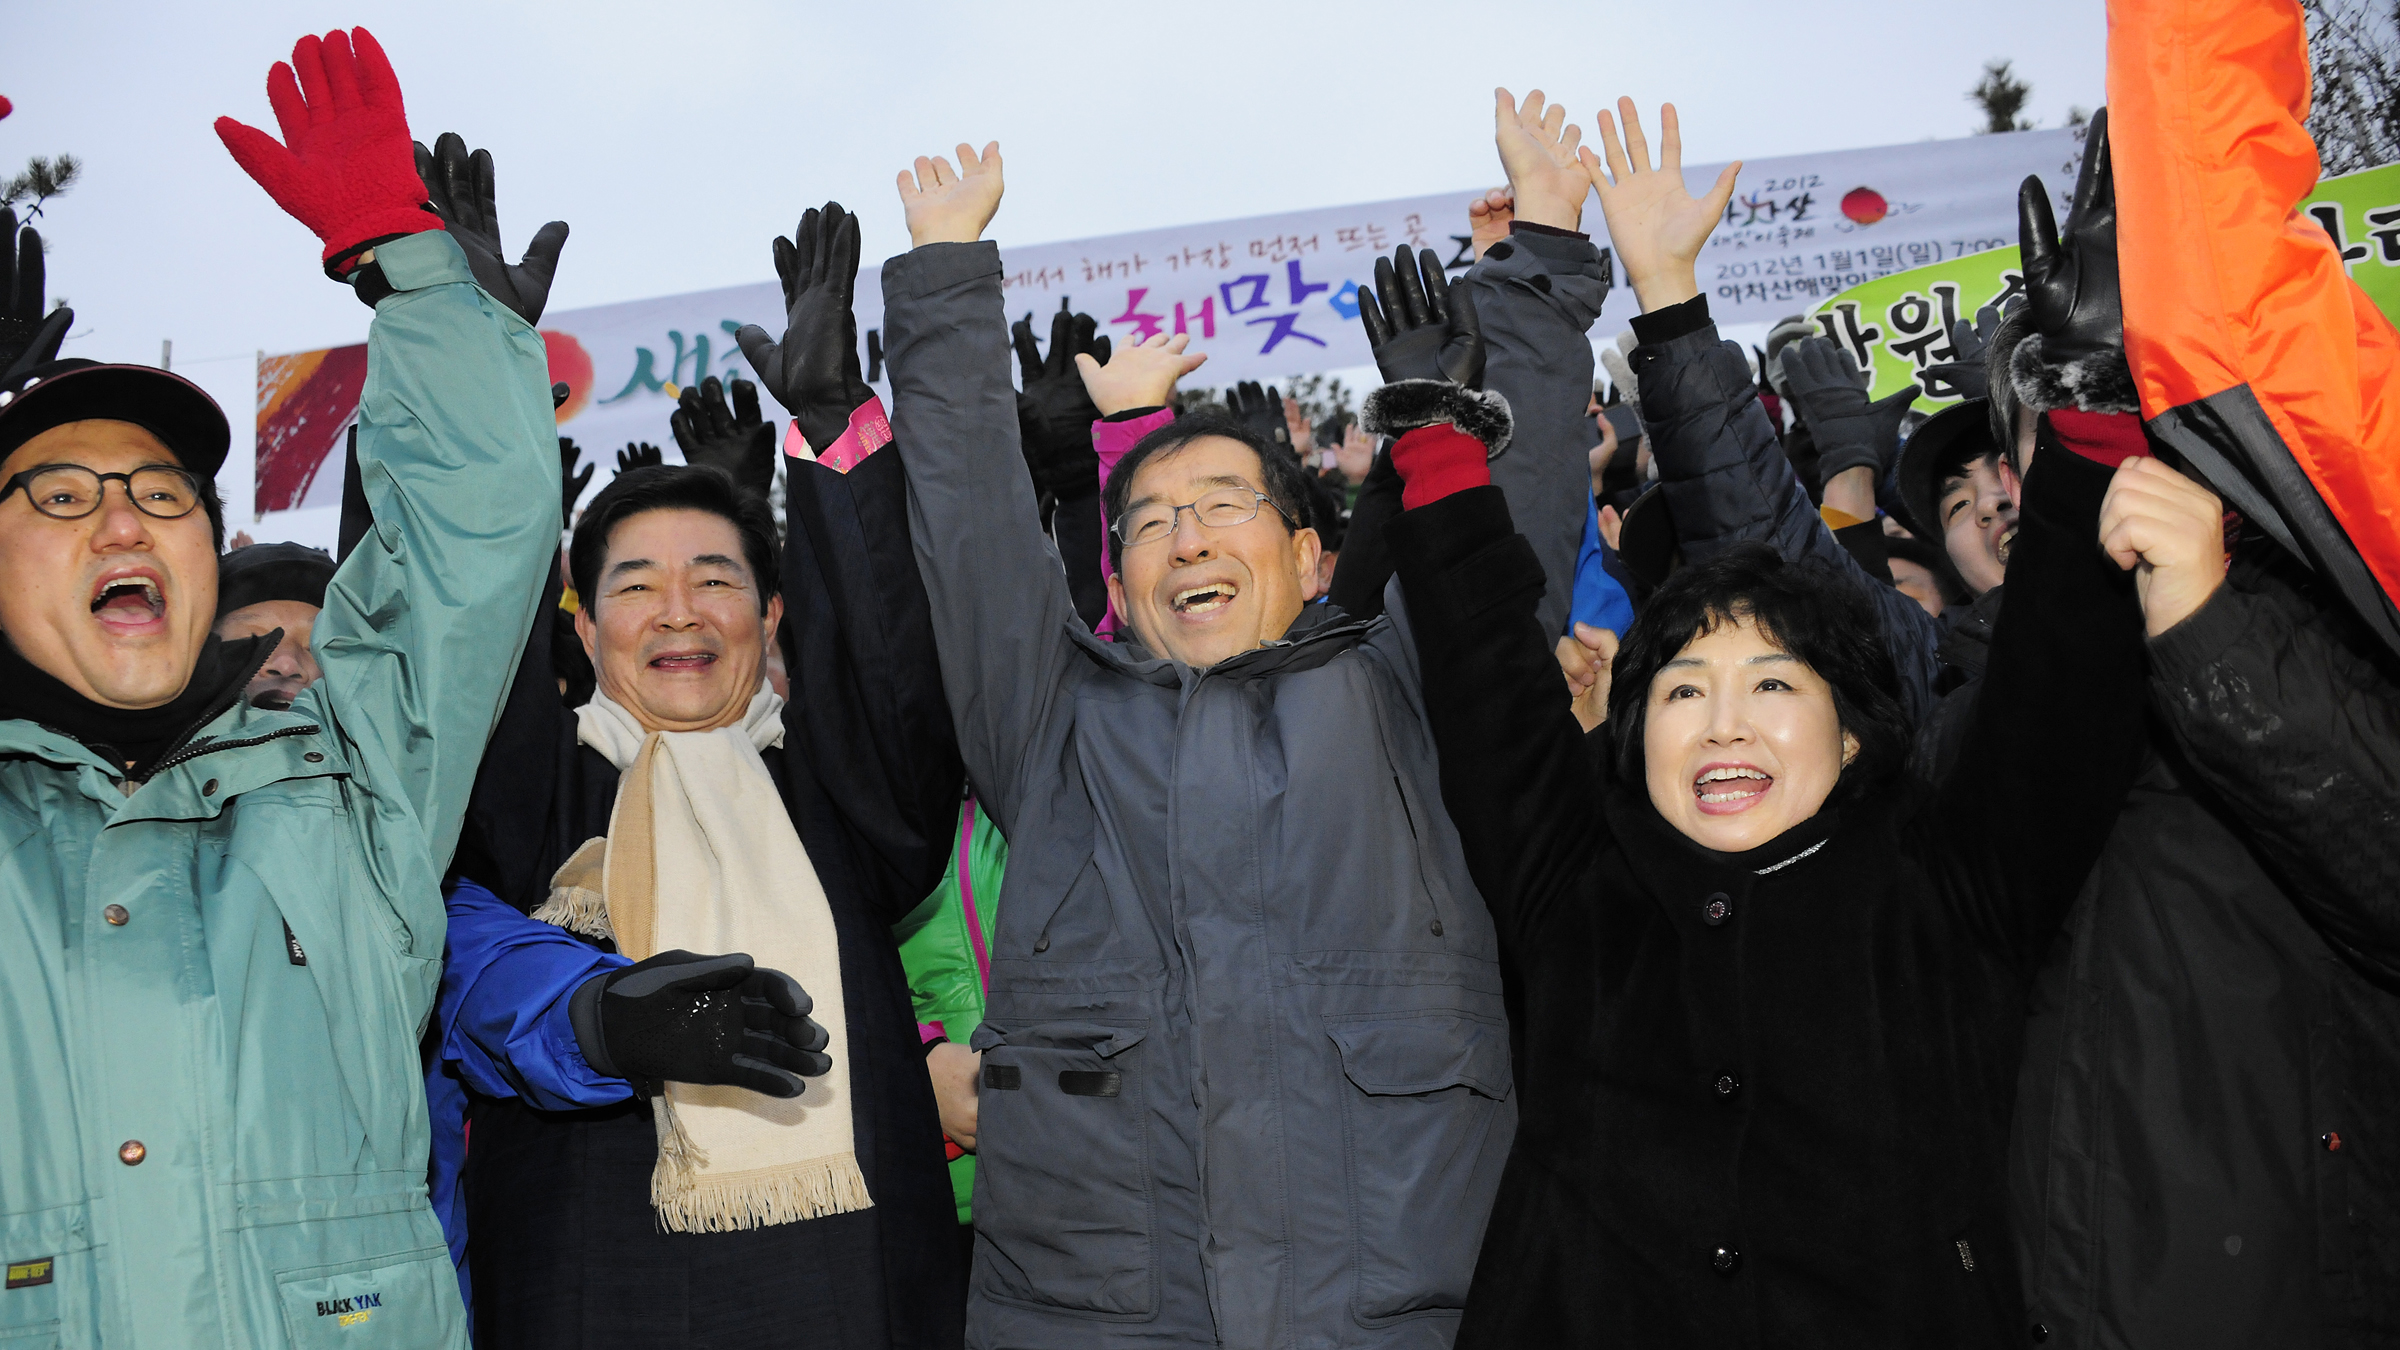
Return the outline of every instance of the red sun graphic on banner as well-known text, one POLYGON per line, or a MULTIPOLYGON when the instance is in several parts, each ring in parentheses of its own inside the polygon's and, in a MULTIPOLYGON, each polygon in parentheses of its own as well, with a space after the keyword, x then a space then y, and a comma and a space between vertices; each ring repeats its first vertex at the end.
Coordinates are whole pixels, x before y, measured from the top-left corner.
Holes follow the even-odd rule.
POLYGON ((580 342, 570 334, 555 330, 540 330, 545 346, 549 379, 554 384, 563 382, 569 386, 569 397, 555 412, 555 421, 562 425, 580 414, 590 400, 594 375, 594 361, 580 342))
POLYGON ((1860 225, 1872 225, 1886 217, 1889 208, 1886 199, 1879 193, 1870 188, 1862 186, 1851 190, 1840 201, 1841 210, 1848 219, 1860 225))

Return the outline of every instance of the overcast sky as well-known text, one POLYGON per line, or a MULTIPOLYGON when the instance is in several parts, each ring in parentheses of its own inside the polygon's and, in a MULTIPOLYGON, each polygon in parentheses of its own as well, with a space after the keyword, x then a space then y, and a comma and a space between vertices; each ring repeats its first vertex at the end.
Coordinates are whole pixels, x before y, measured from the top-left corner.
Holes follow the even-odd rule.
POLYGON ((304 30, 363 22, 391 53, 419 139, 455 129, 497 157, 503 225, 512 251, 547 218, 574 227, 551 305, 566 308, 771 278, 767 240, 809 204, 836 197, 863 214, 870 257, 905 247, 891 179, 915 154, 998 138, 1010 181, 995 238, 1043 241, 1475 186, 1495 179, 1489 89, 1545 89, 1587 127, 1604 98, 1678 102, 1694 163, 1963 135, 1978 119, 1963 95, 1987 59, 2010 56, 2035 87, 2030 112, 2045 127, 2101 100, 2105 18, 2098 0, 2026 0, 2003 11, 1920 0, 1557 4, 1267 3, 790 5, 414 0, 404 5, 12 3, 0 25, 0 89, 17 107, 0 126, 0 167, 65 150, 85 159, 86 179, 45 214, 51 287, 79 312, 71 355, 156 362, 163 337, 184 361, 360 340, 369 313, 317 272, 315 241, 239 172, 210 129, 221 113, 273 130, 263 75, 304 30))

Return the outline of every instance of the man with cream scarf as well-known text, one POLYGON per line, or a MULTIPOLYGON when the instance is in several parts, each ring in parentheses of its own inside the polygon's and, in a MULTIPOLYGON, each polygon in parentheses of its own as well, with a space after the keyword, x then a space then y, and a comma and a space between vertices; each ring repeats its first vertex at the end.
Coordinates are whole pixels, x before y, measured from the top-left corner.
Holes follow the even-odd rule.
POLYGON ((795 414, 781 557, 764 497, 715 468, 671 465, 626 472, 587 505, 570 547, 578 635, 595 665, 599 693, 579 711, 561 709, 550 670, 547 602, 481 772, 460 857, 440 1020, 444 1056, 472 1092, 464 1187, 478 1337, 507 1346, 910 1346, 960 1343, 963 1273, 938 1121, 903 973, 887 929, 941 879, 962 778, 907 530, 905 486, 859 368, 848 303, 858 250, 856 222, 831 205, 776 248, 792 312, 783 343, 745 334, 763 383, 795 414), (791 680, 788 703, 763 682, 767 642, 781 640, 791 680))

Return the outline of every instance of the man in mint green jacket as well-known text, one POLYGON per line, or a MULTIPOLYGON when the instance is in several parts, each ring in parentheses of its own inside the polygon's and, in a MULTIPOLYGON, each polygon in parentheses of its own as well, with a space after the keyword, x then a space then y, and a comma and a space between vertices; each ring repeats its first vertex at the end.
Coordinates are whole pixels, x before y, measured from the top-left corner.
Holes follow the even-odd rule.
POLYGON ((364 32, 305 42, 268 83, 290 147, 226 136, 245 168, 325 240, 327 265, 375 305, 357 456, 376 524, 333 579, 313 639, 323 678, 283 712, 249 707, 238 696, 278 635, 225 644, 211 637, 221 512, 212 487, 229 432, 205 394, 163 372, 64 361, 13 373, 0 398, 0 991, 0 1345, 91 1347, 465 1347, 465 1321, 443 1238, 424 1194, 429 1125, 416 1048, 436 992, 446 922, 439 889, 482 749, 557 544, 555 435, 539 335, 483 289, 423 201, 389 64, 364 32))

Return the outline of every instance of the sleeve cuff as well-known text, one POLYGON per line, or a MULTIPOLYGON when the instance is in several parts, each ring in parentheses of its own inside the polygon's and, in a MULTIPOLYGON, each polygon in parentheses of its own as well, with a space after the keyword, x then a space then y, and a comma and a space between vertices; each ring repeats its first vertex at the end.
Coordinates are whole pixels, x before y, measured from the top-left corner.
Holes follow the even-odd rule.
POLYGON ((1511 222, 1511 236, 1523 233, 1552 237, 1589 241, 1590 235, 1586 232, 1568 230, 1528 221, 1517 220, 1511 222))
POLYGON ((2254 617, 2248 600, 2226 580, 2197 610, 2167 631, 2149 640, 2153 684, 2179 685, 2220 659, 2226 650, 2251 629, 2254 617))
POLYGON ((1699 294, 1686 301, 1657 310, 1633 316, 1630 326, 1639 344, 1655 345, 1697 332, 1709 326, 1711 320, 1705 294, 1699 294))
POLYGON ((987 277, 998 277, 1002 270, 997 244, 988 239, 969 243, 937 243, 915 248, 888 261, 882 270, 882 283, 887 302, 925 297, 959 284, 987 277))
POLYGON ((473 284, 474 279, 459 245, 442 229, 428 229, 382 243, 375 248, 375 264, 394 291, 406 291, 453 283, 473 284))
POLYGON ((2058 408, 2044 414, 2043 441, 2051 442, 2088 460, 2113 469, 2128 459, 2152 454, 2141 417, 2133 413, 2101 413, 2058 408))
POLYGON ((1153 405, 1145 407, 1122 410, 1116 413, 1105 415, 1099 420, 1104 423, 1114 423, 1131 421, 1154 416, 1167 410, 1166 405, 1153 405))

